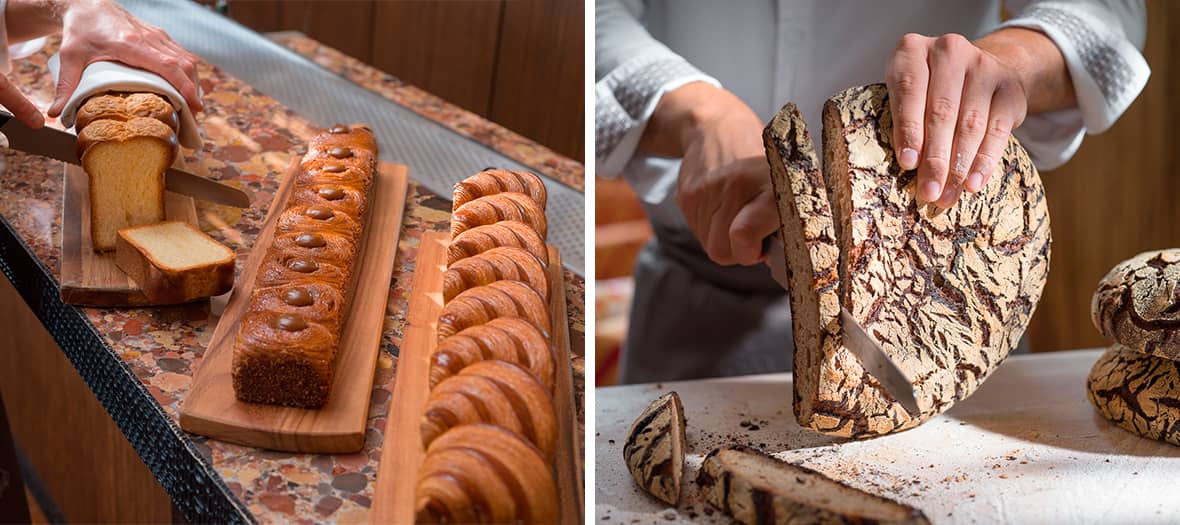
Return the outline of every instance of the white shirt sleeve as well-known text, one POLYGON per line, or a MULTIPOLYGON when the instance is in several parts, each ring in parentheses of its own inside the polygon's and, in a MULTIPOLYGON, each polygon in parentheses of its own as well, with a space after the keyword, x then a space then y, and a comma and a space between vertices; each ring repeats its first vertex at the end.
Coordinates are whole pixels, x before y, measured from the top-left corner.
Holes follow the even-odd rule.
POLYGON ((1015 132, 1040 170, 1051 170, 1065 163, 1077 152, 1085 134, 1096 134, 1106 131, 1122 114, 1142 91, 1150 75, 1150 68, 1141 53, 1146 34, 1146 9, 1142 0, 1024 0, 1009 3, 1017 16, 1003 23, 1000 27, 1018 27, 1036 30, 1045 34, 1056 44, 1064 56, 1079 104, 1075 109, 1031 115, 1015 132))
POLYGON ((7 0, 0 0, 0 74, 6 74, 10 72, 12 68, 11 63, 12 59, 25 57, 34 53, 41 49, 47 41, 48 37, 43 37, 28 41, 10 45, 7 32, 6 10, 7 6, 7 0))
POLYGON ((644 10, 639 0, 596 0, 595 113, 596 169, 598 176, 617 177, 634 154, 645 127, 663 94, 696 80, 721 85, 718 81, 700 71, 649 34, 638 20, 644 10))

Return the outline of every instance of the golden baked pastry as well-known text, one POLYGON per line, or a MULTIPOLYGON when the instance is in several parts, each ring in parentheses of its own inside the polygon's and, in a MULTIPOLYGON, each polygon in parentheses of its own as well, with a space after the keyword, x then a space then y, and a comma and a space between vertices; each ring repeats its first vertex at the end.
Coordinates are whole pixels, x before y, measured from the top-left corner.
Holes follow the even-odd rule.
POLYGON ((497 281, 490 284, 469 289, 460 294, 444 305, 438 320, 438 339, 442 340, 467 328, 487 323, 493 319, 505 317, 516 317, 525 319, 546 334, 550 333, 550 324, 547 304, 540 296, 526 284, 516 281, 497 281))
POLYGON ((296 175, 294 192, 277 218, 274 239, 262 259, 234 349, 233 378, 237 398, 243 401, 312 408, 322 407, 327 401, 332 377, 332 367, 355 281, 360 236, 375 166, 376 146, 370 131, 362 126, 336 126, 314 137, 296 175), (346 187, 340 206, 316 201, 321 187, 346 187), (339 171, 324 170, 328 162, 347 161, 348 167, 339 171))
POLYGON ((419 470, 416 492, 416 523, 503 523, 550 524, 558 522, 558 494, 552 471, 535 447, 511 432, 488 425, 473 424, 454 427, 433 441, 419 470))
POLYGON ((546 207, 547 191, 541 178, 530 172, 499 169, 488 169, 470 177, 456 184, 453 189, 453 211, 457 211, 463 204, 481 197, 506 192, 526 194, 543 209, 546 207))
POLYGON ((481 325, 471 327, 440 341, 431 356, 430 383, 431 389, 445 379, 460 372, 464 368, 482 360, 495 359, 514 363, 527 369, 552 393, 554 389, 554 357, 551 343, 548 337, 531 323, 521 318, 498 318, 481 325))
POLYGON ((546 268, 537 258, 523 249, 514 247, 498 247, 456 262, 445 271, 443 277, 443 290, 444 302, 449 301, 460 293, 470 288, 485 285, 500 280, 511 280, 524 282, 545 299, 549 298, 549 282, 546 268))
POLYGON ((355 184, 345 183, 314 183, 307 185, 299 186, 295 188, 289 204, 293 205, 316 206, 324 206, 343 213, 350 216, 363 217, 366 209, 364 196, 355 184))
POLYGON ((526 224, 516 221, 501 221, 493 224, 478 226, 453 237, 448 247, 448 267, 465 258, 474 256, 497 247, 516 247, 523 248, 547 266, 548 262, 548 250, 544 240, 538 232, 526 224))
POLYGON ((137 117, 156 119, 167 126, 175 133, 179 128, 179 119, 175 108, 164 98, 154 93, 138 92, 107 92, 109 93, 89 97, 75 113, 75 129, 82 130, 95 120, 104 120, 127 121, 137 117))
POLYGON ((472 228, 507 220, 523 222, 533 228, 543 239, 547 234, 547 222, 544 209, 528 196, 520 193, 498 193, 469 201, 453 212, 451 223, 452 239, 472 228))
POLYGON ((464 368, 460 373, 445 380, 432 389, 423 416, 420 429, 424 447, 428 447, 433 440, 451 427, 474 423, 488 423, 517 433, 536 446, 546 460, 552 460, 556 449, 557 427, 555 408, 549 392, 531 373, 512 363, 496 360, 484 360, 464 368))

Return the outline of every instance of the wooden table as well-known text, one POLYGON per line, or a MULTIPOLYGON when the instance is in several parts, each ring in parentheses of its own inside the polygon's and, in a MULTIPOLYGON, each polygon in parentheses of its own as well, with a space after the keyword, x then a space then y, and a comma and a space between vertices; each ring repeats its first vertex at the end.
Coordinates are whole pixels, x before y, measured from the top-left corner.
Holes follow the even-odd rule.
POLYGON ((1180 513, 1180 500, 1172 489, 1180 472, 1180 447, 1144 439, 1116 427, 1099 417, 1085 397, 1084 381, 1100 349, 1013 356, 971 398, 913 430, 873 440, 851 442, 826 437, 797 426, 790 411, 791 374, 780 374, 603 388, 596 392, 596 523, 668 523, 676 520, 727 523, 699 497, 693 480, 704 454, 716 447, 739 443, 759 447, 789 461, 801 463, 863 489, 920 507, 934 523, 1174 523, 1180 513), (682 396, 688 422, 689 466, 680 506, 673 510, 640 492, 633 483, 622 459, 622 447, 631 422, 651 399, 670 389, 682 396))

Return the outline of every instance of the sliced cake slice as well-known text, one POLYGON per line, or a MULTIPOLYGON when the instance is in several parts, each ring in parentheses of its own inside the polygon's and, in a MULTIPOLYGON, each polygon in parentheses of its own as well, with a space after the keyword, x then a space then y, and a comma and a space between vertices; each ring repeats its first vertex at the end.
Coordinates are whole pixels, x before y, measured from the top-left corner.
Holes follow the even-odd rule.
POLYGON ((696 481, 708 502, 739 522, 747 524, 835 523, 930 524, 923 512, 913 507, 851 487, 808 468, 788 463, 749 448, 739 446, 714 450, 704 460, 696 481))
POLYGON ((847 89, 828 100, 824 109, 824 164, 821 178, 813 149, 797 110, 790 104, 774 118, 764 135, 779 207, 792 282, 791 298, 795 325, 795 413, 800 424, 827 434, 858 438, 880 435, 912 427, 969 396, 1017 345, 1039 300, 1048 272, 1050 231, 1043 186, 1024 149, 1012 138, 988 184, 977 194, 965 193, 949 211, 918 205, 915 194, 915 171, 902 171, 893 157, 892 122, 886 86, 878 84, 847 89), (859 360, 842 345, 838 315, 842 304, 914 382, 921 413, 912 417, 861 366, 859 360))
POLYGON ((652 402, 633 423, 624 446, 624 459, 636 483, 649 494, 666 503, 676 505, 679 498, 686 451, 686 424, 683 408, 678 394, 674 391, 663 395, 652 402))
POLYGON ((154 304, 171 304, 187 302, 228 292, 233 286, 235 257, 233 251, 186 222, 171 221, 119 230, 116 248, 116 263, 142 290, 154 304))

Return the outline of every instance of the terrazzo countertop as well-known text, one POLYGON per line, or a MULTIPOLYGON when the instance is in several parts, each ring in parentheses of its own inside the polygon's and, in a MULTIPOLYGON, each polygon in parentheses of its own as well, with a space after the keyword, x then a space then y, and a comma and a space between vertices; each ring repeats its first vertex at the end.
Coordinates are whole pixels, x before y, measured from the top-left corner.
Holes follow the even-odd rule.
MULTIPOLYGON (((182 511, 189 517, 225 521, 357 523, 367 521, 376 483, 376 474, 419 240, 425 231, 447 231, 451 203, 415 183, 412 165, 405 214, 389 295, 381 353, 373 387, 366 443, 363 452, 345 455, 292 454, 239 446, 182 432, 175 422, 213 330, 208 304, 152 308, 80 308, 59 304, 58 296, 63 168, 61 163, 4 149, 0 153, 0 268, 17 287, 182 511)), ((255 206, 240 210, 197 201, 202 228, 237 252, 239 271, 263 222, 267 207, 291 158, 300 154, 317 128, 288 108, 204 62, 199 67, 206 109, 199 115, 206 141, 203 151, 183 151, 187 168, 233 185, 249 188, 255 195, 255 206)), ((280 42, 351 80, 572 187, 582 189, 583 167, 504 129, 300 35, 283 34, 280 42)), ((584 426, 584 279, 565 271, 577 405, 577 436, 584 426)), ((52 100, 52 82, 45 62, 57 43, 17 63, 9 77, 43 110, 52 100)))

